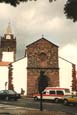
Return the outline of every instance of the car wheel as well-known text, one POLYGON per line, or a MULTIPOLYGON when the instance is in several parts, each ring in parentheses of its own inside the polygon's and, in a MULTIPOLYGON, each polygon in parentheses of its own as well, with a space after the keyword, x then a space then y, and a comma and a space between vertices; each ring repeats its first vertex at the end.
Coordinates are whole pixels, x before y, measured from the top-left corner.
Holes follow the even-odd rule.
POLYGON ((66 99, 64 99, 63 103, 64 105, 68 105, 68 100, 66 99))
POLYGON ((34 97, 34 101, 37 101, 39 99, 36 97, 34 97))
POLYGON ((59 102, 59 99, 57 98, 55 98, 54 102, 57 103, 59 102))
POLYGON ((9 99, 8 95, 5 99, 7 102, 9 99))

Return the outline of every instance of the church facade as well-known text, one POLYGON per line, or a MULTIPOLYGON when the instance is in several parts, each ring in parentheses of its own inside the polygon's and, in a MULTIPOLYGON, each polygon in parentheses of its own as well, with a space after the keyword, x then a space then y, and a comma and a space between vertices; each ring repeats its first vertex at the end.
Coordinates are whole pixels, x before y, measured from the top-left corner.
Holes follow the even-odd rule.
POLYGON ((74 77, 76 76, 72 77, 72 63, 69 63, 69 61, 67 61, 61 58, 59 58, 59 53, 58 55, 59 49, 58 51, 59 47, 53 43, 49 41, 43 37, 30 44, 26 46, 25 55, 22 59, 16 60, 16 38, 12 32, 11 26, 9 23, 7 29, 6 27, 6 32, 5 32, 3 37, 1 37, 0 50, 0 85, 0 89, 13 89, 20 93, 21 91, 21 89, 23 89, 25 93, 23 93, 27 96, 32 96, 33 93, 37 93, 38 91, 38 79, 40 75, 41 71, 44 71, 45 75, 47 76, 49 80, 48 81, 48 86, 53 87, 63 87, 71 89, 72 83, 72 81, 75 81, 74 77), (6 84, 7 86, 4 85, 6 84))
POLYGON ((38 92, 38 77, 40 76, 40 72, 43 71, 44 71, 49 80, 48 85, 49 86, 54 87, 58 87, 59 85, 59 71, 58 56, 58 46, 56 45, 44 38, 42 38, 38 40, 27 46, 26 52, 27 58, 27 93, 28 95, 32 95, 34 93, 38 92))

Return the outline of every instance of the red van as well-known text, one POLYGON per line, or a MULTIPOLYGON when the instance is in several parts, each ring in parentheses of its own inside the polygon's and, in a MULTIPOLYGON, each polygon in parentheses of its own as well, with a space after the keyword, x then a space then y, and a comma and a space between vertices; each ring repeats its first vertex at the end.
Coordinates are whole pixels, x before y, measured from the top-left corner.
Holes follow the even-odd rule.
MULTIPOLYGON (((67 88, 62 88, 52 87, 48 87, 42 92, 43 96, 43 100, 54 100, 56 103, 60 101, 58 100, 61 100, 64 96, 69 95, 71 95, 70 90, 67 88)), ((41 99, 40 98, 40 94, 33 94, 34 101, 35 100, 41 99)))

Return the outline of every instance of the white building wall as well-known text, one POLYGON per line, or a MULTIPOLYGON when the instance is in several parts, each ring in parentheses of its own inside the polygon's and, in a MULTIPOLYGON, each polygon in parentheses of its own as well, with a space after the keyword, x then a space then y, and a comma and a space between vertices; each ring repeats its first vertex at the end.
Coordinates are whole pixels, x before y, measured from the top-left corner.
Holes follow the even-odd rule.
POLYGON ((59 59, 59 75, 60 83, 60 87, 69 88, 71 91, 72 81, 72 64, 60 58, 59 59))
MULTIPOLYGON (((21 88, 23 88, 24 91, 25 89, 25 95, 27 95, 27 58, 26 57, 24 58, 12 63, 13 67, 13 82, 15 91, 19 92, 20 93, 21 92, 21 88)), ((63 87, 71 89, 72 84, 71 80, 72 82, 72 64, 60 58, 59 59, 59 73, 60 87, 63 87)), ((3 89, 5 89, 5 82, 8 82, 8 66, 0 66, 0 90, 3 89)), ((8 89, 8 85, 7 83, 7 87, 8 89)))
POLYGON ((5 89, 5 82, 7 82, 6 90, 7 88, 8 90, 8 66, 0 66, 0 90, 1 90, 5 89))
POLYGON ((2 55, 2 61, 9 62, 13 62, 14 60, 14 52, 3 52, 2 55))
POLYGON ((23 59, 17 61, 13 63, 12 62, 13 68, 13 80, 14 90, 18 92, 19 93, 21 93, 21 89, 22 87, 24 91, 25 89, 25 95, 27 95, 27 69, 26 71, 27 65, 27 58, 23 58, 23 59))

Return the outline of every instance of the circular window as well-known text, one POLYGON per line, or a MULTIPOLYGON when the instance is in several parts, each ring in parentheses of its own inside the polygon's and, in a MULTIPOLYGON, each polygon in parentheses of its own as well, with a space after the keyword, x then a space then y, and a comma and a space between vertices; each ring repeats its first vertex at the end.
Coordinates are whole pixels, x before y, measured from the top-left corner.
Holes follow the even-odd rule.
POLYGON ((47 55, 43 52, 39 54, 39 57, 41 61, 45 61, 47 59, 47 55))

